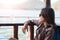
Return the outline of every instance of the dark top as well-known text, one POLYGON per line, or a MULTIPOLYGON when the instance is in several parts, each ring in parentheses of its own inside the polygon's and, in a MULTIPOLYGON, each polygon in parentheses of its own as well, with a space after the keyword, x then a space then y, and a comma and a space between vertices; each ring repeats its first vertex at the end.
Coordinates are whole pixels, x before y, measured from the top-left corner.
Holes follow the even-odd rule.
POLYGON ((40 25, 37 29, 36 31, 36 35, 34 39, 35 40, 54 40, 54 30, 52 26, 53 25, 48 25, 45 29, 44 27, 41 23, 40 25))

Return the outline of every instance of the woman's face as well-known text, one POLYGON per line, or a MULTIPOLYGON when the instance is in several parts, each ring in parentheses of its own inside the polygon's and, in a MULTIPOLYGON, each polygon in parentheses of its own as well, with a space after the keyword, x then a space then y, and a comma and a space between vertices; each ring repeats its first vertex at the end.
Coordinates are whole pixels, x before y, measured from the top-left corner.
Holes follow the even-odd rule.
POLYGON ((43 16, 41 16, 39 17, 41 22, 45 22, 45 20, 43 16))

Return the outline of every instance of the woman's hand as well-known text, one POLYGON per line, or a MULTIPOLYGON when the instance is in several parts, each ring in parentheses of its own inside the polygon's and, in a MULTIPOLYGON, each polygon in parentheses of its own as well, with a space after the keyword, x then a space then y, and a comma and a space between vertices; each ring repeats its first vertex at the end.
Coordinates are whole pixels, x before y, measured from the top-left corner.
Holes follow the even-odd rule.
POLYGON ((25 35, 25 33, 28 27, 28 25, 24 24, 24 26, 22 27, 22 31, 25 35))
POLYGON ((23 27, 22 28, 23 33, 25 33, 28 28, 28 25, 31 26, 35 24, 31 21, 33 20, 29 20, 25 22, 23 27))

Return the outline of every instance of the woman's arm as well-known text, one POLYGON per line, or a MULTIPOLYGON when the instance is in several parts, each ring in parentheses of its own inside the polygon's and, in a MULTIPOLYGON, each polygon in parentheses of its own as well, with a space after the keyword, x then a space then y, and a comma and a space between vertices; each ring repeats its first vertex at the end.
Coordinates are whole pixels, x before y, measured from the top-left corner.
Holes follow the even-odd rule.
POLYGON ((30 20, 38 27, 39 26, 41 22, 38 20, 30 20))
POLYGON ((26 29, 28 29, 29 24, 30 25, 34 25, 34 23, 37 27, 39 25, 39 21, 37 20, 29 20, 25 22, 23 27, 22 28, 23 33, 25 33, 26 29))

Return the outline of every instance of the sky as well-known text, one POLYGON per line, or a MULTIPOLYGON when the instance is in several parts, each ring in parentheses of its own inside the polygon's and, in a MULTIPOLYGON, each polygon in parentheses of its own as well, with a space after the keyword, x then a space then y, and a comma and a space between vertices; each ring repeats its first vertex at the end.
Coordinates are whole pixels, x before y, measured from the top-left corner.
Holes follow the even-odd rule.
POLYGON ((10 4, 14 3, 15 4, 19 3, 23 3, 27 1, 28 0, 0 0, 0 3, 3 3, 8 4, 6 3, 10 4))
MULTIPOLYGON (((0 6, 1 10, 3 7, 3 9, 8 8, 12 9, 10 8, 14 9, 12 8, 18 8, 19 6, 17 5, 24 4, 26 2, 30 1, 28 0, 0 0, 0 6)), ((51 0, 51 3, 54 3, 58 1, 59 0, 51 0)), ((39 0, 43 2, 45 1, 43 0, 39 0)))
MULTIPOLYGON (((51 3, 55 3, 56 2, 60 0, 51 0, 51 3)), ((45 0, 40 0, 43 2, 45 0)))
MULTIPOLYGON (((24 20, 26 21, 24 17, 24 19, 16 18, 18 19, 13 18, 16 16, 32 16, 37 17, 35 16, 39 17, 38 16, 40 12, 41 11, 35 11, 37 10, 33 11, 29 10, 31 11, 27 10, 29 11, 25 10, 27 11, 23 10, 16 10, 4 9, 0 9, 0 17, 3 16, 10 16, 10 18, 3 18, 5 17, 1 18, 0 19, 1 24, 2 22, 5 23, 3 22, 7 23, 6 22, 12 23, 11 22, 15 23, 16 22, 20 22, 20 20, 24 20), (32 14, 33 15, 31 15, 31 14, 32 14), (8 21, 7 22, 7 20, 8 20, 8 21)), ((0 4, 1 2, 4 3, 12 3, 10 4, 15 3, 21 3, 19 2, 23 3, 27 1, 27 0, 22 1, 24 0, 17 0, 19 1, 15 0, 0 0, 0 4)), ((52 3, 54 3, 59 0, 52 0, 52 3)), ((56 16, 60 17, 60 14, 58 13, 57 12, 56 16)), ((60 23, 59 21, 56 22, 60 23)), ((57 19, 60 20, 60 18, 57 19)), ((42 1, 44 0, 40 0, 42 1)), ((21 21, 21 22, 22 22, 23 21, 21 21)))
MULTIPOLYGON (((29 0, 0 0, 0 4, 1 2, 4 3, 11 3, 9 4, 14 3, 14 4, 17 3, 23 3, 29 0)), ((53 2, 51 3, 54 3, 59 0, 50 0, 53 2)), ((43 1, 45 0, 40 0, 43 1)))

